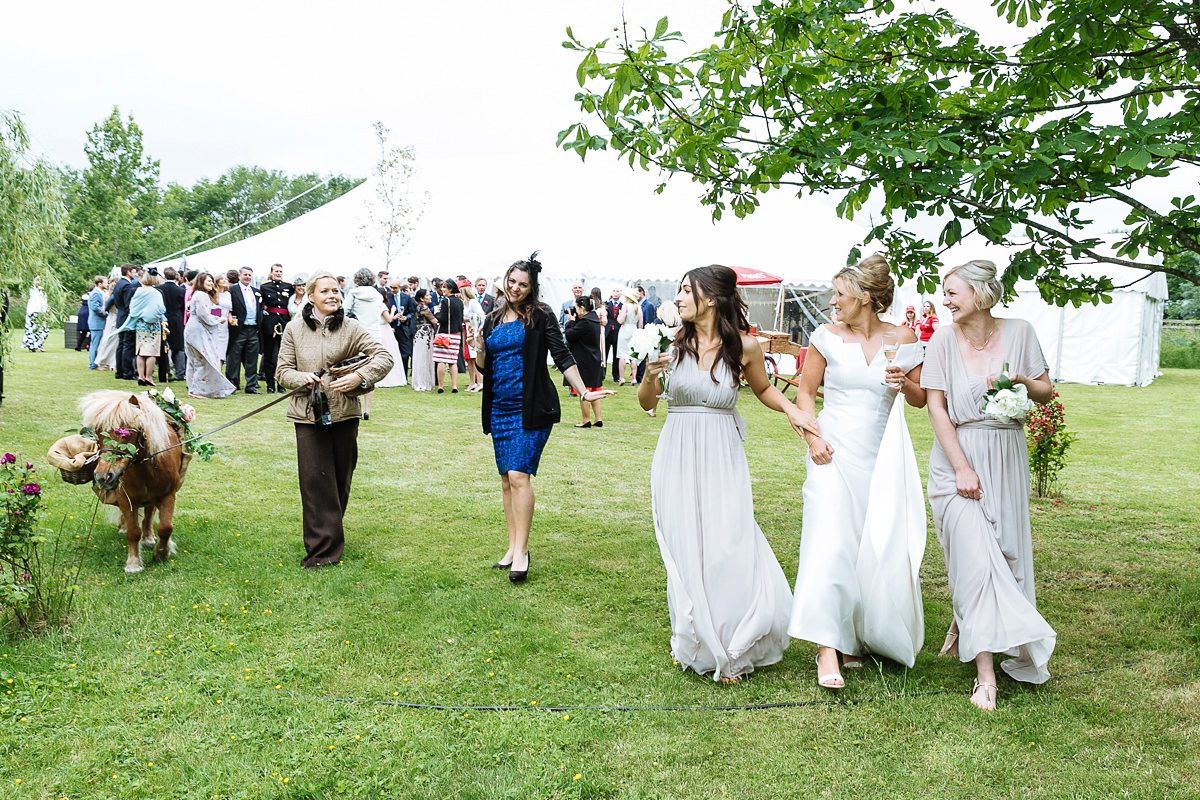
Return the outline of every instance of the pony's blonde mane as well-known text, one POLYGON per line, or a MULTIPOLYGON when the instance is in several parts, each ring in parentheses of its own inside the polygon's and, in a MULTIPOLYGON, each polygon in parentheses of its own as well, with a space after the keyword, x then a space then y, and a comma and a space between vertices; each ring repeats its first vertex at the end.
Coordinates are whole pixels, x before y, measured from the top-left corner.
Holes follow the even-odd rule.
POLYGON ((166 414, 155 401, 143 393, 137 394, 138 404, 131 402, 134 394, 123 390, 101 390, 89 394, 80 399, 79 408, 83 417, 83 424, 99 433, 120 427, 143 430, 148 453, 158 453, 172 445, 172 430, 166 414))

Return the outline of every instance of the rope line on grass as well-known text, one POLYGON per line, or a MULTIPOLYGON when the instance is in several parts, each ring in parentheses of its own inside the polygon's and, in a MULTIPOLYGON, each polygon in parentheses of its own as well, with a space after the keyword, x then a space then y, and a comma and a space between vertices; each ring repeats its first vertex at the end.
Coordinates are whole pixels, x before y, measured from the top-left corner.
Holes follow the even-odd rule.
MULTIPOLYGON (((596 711, 605 712, 709 712, 748 711, 826 706, 855 706, 887 699, 903 699, 965 694, 962 690, 939 689, 920 692, 904 693, 853 699, 789 701, 755 704, 708 706, 561 705, 555 706, 529 705, 457 705, 426 703, 416 703, 388 700, 362 700, 351 697, 320 697, 335 702, 354 704, 371 704, 413 710, 468 712, 504 712, 519 711, 570 712, 596 711)), ((1054 676, 1048 682, 1058 682, 1066 679, 1098 674, 1130 668, 1144 662, 1123 662, 1118 664, 1054 676)))
MULTIPOLYGON (((365 700, 353 697, 334 697, 293 692, 285 693, 291 697, 301 697, 350 704, 370 704, 410 710, 466 712, 505 712, 528 711, 557 713, 572 712, 711 712, 756 711, 793 708, 842 706, 852 707, 889 699, 906 699, 965 694, 962 690, 938 689, 926 691, 857 698, 773 702, 756 704, 679 706, 593 705, 460 705, 429 703, 418 703, 390 700, 365 700)), ((1112 665, 1052 676, 1048 683, 1131 668, 1141 664, 1149 663, 1152 659, 1140 661, 1127 661, 1112 665)), ((141 670, 128 670, 135 675, 165 680, 172 676, 141 670)))

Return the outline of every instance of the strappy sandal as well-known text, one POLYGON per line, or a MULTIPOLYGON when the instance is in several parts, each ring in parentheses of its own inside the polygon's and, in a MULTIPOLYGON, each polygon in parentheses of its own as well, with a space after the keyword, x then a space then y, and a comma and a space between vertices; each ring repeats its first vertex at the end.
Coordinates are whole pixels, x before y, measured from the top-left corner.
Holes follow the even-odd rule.
POLYGON ((819 670, 820 668, 819 655, 814 660, 818 668, 818 684, 820 687, 832 690, 841 690, 845 685, 843 677, 837 673, 820 674, 819 670))
POLYGON ((983 682, 976 678, 973 683, 971 698, 971 704, 980 710, 990 712, 995 710, 997 701, 998 688, 996 684, 983 682), (983 701, 985 705, 981 705, 975 702, 975 695, 982 690, 983 692, 983 701))
POLYGON ((958 656, 958 643, 959 634, 951 629, 947 631, 945 639, 942 647, 938 654, 939 656, 954 657, 958 656))

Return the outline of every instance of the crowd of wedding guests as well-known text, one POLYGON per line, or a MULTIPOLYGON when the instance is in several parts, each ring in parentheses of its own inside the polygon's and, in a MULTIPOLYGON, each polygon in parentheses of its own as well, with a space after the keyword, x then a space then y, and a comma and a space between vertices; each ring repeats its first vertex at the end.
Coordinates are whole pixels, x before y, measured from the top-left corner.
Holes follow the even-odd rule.
MULTIPOLYGON (((689 271, 673 301, 664 303, 638 286, 614 289, 608 298, 576 281, 557 315, 539 299, 540 263, 533 254, 498 279, 434 278, 429 288, 364 268, 348 278, 323 272, 285 282, 279 263, 257 287, 249 267, 215 276, 128 265, 96 279, 79 312, 89 332, 89 366, 144 385, 184 379, 191 397, 224 397, 236 391, 276 393, 325 385, 334 397, 332 422, 321 424, 308 400, 295 393, 287 417, 297 424, 307 568, 338 561, 345 542, 341 526, 356 458, 357 425, 368 418, 375 387, 411 385, 417 391, 457 392, 465 371, 468 392, 482 392, 482 427, 492 438, 504 501, 509 547, 494 566, 519 584, 530 574, 529 537, 534 507, 532 480, 561 405, 546 363, 552 358, 581 409, 576 428, 601 428, 605 379, 637 386, 639 404, 652 417, 663 398, 671 404, 651 469, 653 523, 666 569, 672 657, 682 666, 730 683, 779 660, 793 637, 817 644, 817 683, 835 691, 871 656, 912 666, 925 638, 919 570, 924 549, 926 495, 946 560, 954 612, 940 652, 976 666, 970 702, 987 711, 997 707, 996 654, 1011 679, 1044 683, 1057 635, 1036 608, 1028 501, 1029 481, 1023 422, 987 410, 987 396, 999 376, 1040 404, 1053 397, 1045 359, 1029 323, 992 316, 1003 291, 992 262, 972 261, 948 271, 941 281, 950 322, 942 325, 932 302, 907 307, 899 325, 885 321, 895 288, 889 263, 878 254, 834 274, 830 322, 812 332, 795 402, 769 383, 732 269, 715 265, 689 271), (798 576, 792 590, 755 519, 736 400, 743 380, 762 404, 782 413, 807 446, 798 576), (903 414, 903 404, 927 409, 935 438, 924 497, 903 414), (667 328, 673 347, 650 361, 634 351, 634 332, 653 322, 667 328), (323 342, 335 340, 356 365, 322 379, 323 342), (336 465, 332 480, 316 463, 336 465), (660 388, 670 370, 670 394, 660 388)), ((25 347, 39 351, 46 335, 36 300, 27 318, 25 347)))
MULTIPOLYGON (((93 289, 83 294, 77 317, 76 351, 87 350, 89 369, 114 371, 117 378, 148 386, 184 380, 192 397, 221 398, 242 390, 245 394, 276 393, 275 370, 283 330, 307 301, 305 273, 284 282, 282 264, 273 264, 265 281, 257 282, 250 267, 214 274, 176 268, 127 264, 93 278, 93 289)), ((430 279, 425 289, 419 277, 392 278, 387 271, 360 270, 352 276, 336 276, 347 316, 364 321, 369 331, 386 345, 396 364, 378 387, 411 385, 414 390, 458 393, 462 373, 468 377, 464 392, 482 392, 484 378, 475 363, 474 337, 502 294, 497 282, 463 275, 430 279)), ((614 383, 634 385, 643 375, 644 365, 633 360, 629 344, 633 332, 649 324, 679 325, 673 306, 639 286, 612 289, 607 300, 597 286, 585 295, 581 281, 572 285, 572 298, 561 306, 558 322, 579 362, 587 365, 588 388, 600 389, 610 367, 614 383)), ((40 351, 46 337, 45 294, 36 286, 31 289, 23 346, 40 351)), ((580 427, 603 426, 598 403, 583 406, 580 427)), ((371 398, 363 398, 363 413, 369 418, 371 398)))
MULTIPOLYGON (((93 288, 82 296, 77 319, 77 351, 87 350, 89 369, 114 371, 117 378, 146 386, 185 380, 191 397, 222 398, 242 390, 245 394, 275 393, 278 352, 287 323, 299 316, 307 299, 305 273, 284 282, 282 264, 273 264, 265 281, 256 282, 249 266, 217 274, 126 264, 93 279, 93 288)), ((387 271, 359 270, 349 278, 337 275, 338 290, 346 315, 359 321, 393 355, 393 370, 374 385, 380 387, 412 385, 418 391, 458 392, 460 372, 470 377, 465 391, 480 392, 483 382, 474 363, 473 338, 496 303, 491 282, 484 278, 432 278, 431 289, 421 289, 419 277, 391 278, 387 271)), ((31 288, 23 346, 39 352, 47 336, 45 296, 37 286, 31 288)), ((369 419, 371 393, 361 401, 364 418, 369 419)))

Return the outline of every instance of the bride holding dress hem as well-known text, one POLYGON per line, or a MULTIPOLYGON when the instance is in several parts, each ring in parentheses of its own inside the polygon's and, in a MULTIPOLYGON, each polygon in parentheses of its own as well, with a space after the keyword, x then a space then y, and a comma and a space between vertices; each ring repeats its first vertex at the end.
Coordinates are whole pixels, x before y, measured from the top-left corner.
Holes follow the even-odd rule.
POLYGON ((881 320, 879 314, 890 306, 895 286, 887 260, 876 254, 835 274, 831 305, 838 321, 819 327, 811 338, 795 403, 808 416, 814 412, 816 391, 824 384, 824 406, 817 420, 819 434, 805 433, 808 444, 801 543, 789 635, 818 644, 817 669, 819 686, 837 690, 846 684, 839 668, 854 669, 867 654, 887 657, 911 668, 924 640, 924 620, 918 573, 926 542, 926 517, 921 481, 904 416, 904 403, 923 408, 926 398, 920 384, 922 349, 913 330, 881 320))

